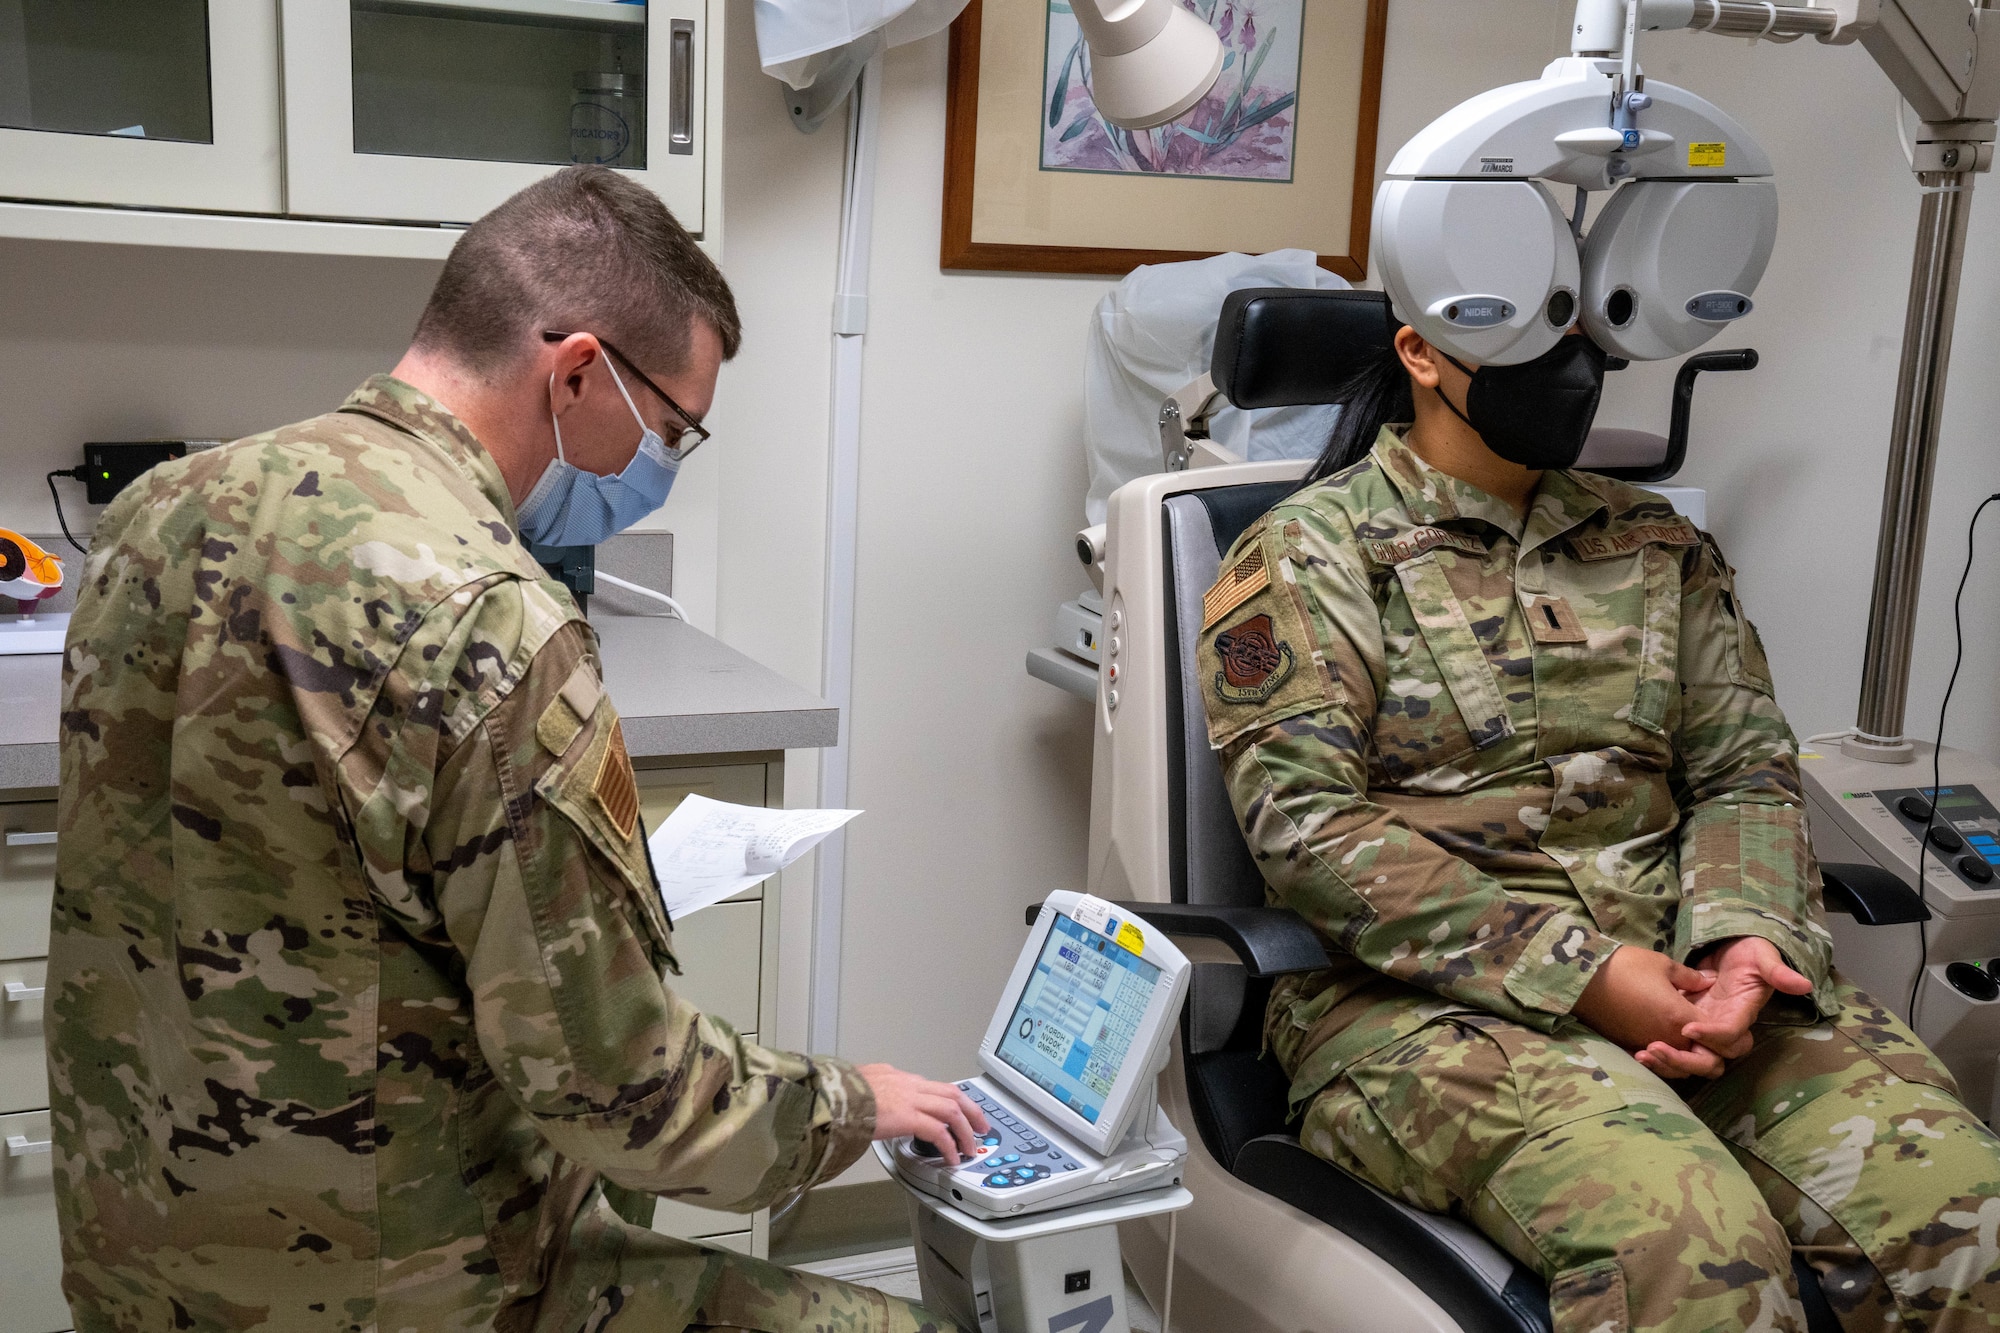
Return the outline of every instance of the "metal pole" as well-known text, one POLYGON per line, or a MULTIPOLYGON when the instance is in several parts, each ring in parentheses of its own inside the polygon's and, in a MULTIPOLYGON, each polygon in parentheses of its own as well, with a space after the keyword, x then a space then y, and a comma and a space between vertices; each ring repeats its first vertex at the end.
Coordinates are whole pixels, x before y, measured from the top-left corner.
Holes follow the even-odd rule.
POLYGON ((1848 756, 1888 763, 1910 762, 1915 752, 1903 735, 1909 672, 1938 439, 1973 184, 1971 162, 1965 170, 1918 173, 1922 199, 1900 365, 1855 736, 1842 743, 1848 756))

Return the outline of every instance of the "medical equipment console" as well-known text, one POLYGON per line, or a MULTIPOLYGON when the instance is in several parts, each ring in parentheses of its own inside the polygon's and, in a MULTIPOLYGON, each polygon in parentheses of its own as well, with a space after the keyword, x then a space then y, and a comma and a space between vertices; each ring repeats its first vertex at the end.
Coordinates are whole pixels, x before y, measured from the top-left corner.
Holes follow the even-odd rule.
POLYGON ((1156 1106, 1153 1092, 1188 985, 1189 960, 1160 933, 1094 897, 1059 890, 1044 903, 982 1039, 979 1056, 982 1075, 958 1084, 983 1110, 991 1124, 972 1156, 953 1169, 929 1143, 903 1139, 893 1149, 894 1168, 908 1183, 979 1218, 1012 1217, 1178 1183, 1187 1143, 1156 1106))

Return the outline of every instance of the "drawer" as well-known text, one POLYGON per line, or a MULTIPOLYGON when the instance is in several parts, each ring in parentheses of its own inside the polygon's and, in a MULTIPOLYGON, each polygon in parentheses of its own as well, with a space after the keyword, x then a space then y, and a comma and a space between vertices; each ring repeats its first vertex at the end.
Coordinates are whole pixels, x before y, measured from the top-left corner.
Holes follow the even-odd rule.
POLYGON ((45 960, 0 962, 0 1114, 48 1106, 44 1044, 43 999, 46 971, 45 960))
POLYGON ((660 769, 636 768, 636 777, 640 788, 641 806, 648 830, 655 829, 690 793, 697 793, 714 800, 759 807, 766 805, 766 768, 761 763, 660 769))
POLYGON ((740 1032, 758 1031, 762 948, 762 902, 730 900, 701 910, 674 924, 674 951, 683 969, 683 975, 666 979, 675 992, 704 1012, 723 1018, 740 1032))
POLYGON ((40 958, 47 955, 56 858, 55 835, 57 806, 54 802, 0 805, 0 885, 0 959, 40 958))
POLYGON ((9 1333, 53 1333, 71 1328, 70 1313, 60 1290, 61 1260, 53 1181, 53 1156, 44 1148, 30 1147, 50 1141, 50 1119, 46 1110, 0 1117, 0 1256, 0 1307, 9 1333))
MULTIPOLYGON (((689 794, 698 793, 710 799, 734 804, 761 807, 766 806, 766 768, 762 765, 748 764, 705 767, 637 770, 642 816, 647 832, 655 831, 689 794)), ((727 901, 740 902, 761 898, 763 886, 758 884, 727 901)))

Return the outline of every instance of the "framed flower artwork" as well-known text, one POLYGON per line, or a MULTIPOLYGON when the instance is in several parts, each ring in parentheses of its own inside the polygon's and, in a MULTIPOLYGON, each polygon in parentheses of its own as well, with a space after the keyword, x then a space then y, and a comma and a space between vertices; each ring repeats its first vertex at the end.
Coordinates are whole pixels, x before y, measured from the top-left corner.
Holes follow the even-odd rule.
POLYGON ((973 0, 951 29, 942 261, 944 268, 1122 274, 1139 265, 1290 247, 1311 249, 1326 268, 1356 280, 1365 275, 1387 0, 1176 0, 1215 30, 1225 50, 1221 75, 1203 100, 1169 125, 1133 132, 1104 121, 1090 98, 1091 59, 1067 0, 973 0))

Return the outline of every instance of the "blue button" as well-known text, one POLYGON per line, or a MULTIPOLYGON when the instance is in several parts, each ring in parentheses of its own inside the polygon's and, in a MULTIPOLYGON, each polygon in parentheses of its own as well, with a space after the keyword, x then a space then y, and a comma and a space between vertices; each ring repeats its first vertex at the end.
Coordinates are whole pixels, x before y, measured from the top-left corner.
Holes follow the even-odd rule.
POLYGON ((1020 1155, 1017 1153, 1007 1153, 1000 1158, 1000 1161, 1007 1164, 1015 1163, 1020 1161, 1020 1155))
POLYGON ((1010 1186, 1014 1183, 1011 1177, 1003 1173, 997 1173, 988 1177, 985 1183, 988 1187, 1001 1188, 1010 1186))
POLYGON ((1015 1168, 1014 1174, 1017 1180, 1026 1182, 1035 1178, 1033 1169, 1028 1167, 1015 1168))

